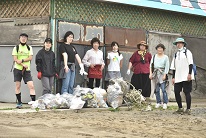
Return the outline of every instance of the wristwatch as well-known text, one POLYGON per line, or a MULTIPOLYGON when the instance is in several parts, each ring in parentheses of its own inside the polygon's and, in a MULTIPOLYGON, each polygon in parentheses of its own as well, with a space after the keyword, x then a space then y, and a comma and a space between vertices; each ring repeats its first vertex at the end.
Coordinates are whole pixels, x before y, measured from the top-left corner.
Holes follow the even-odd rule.
POLYGON ((24 59, 22 59, 22 64, 24 61, 24 59))

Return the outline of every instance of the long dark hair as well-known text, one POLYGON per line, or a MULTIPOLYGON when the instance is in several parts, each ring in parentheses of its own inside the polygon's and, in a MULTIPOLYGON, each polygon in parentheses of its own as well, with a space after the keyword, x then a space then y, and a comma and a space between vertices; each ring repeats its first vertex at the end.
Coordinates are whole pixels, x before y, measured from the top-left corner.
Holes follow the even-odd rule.
POLYGON ((115 43, 118 47, 118 51, 117 51, 120 57, 121 53, 119 51, 119 44, 117 42, 113 41, 111 44, 111 47, 115 46, 115 43))

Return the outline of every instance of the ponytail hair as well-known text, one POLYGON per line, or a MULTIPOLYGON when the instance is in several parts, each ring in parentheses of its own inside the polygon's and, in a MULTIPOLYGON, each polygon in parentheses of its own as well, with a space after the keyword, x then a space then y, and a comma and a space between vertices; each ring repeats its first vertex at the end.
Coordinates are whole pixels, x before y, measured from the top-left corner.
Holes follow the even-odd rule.
POLYGON ((115 41, 114 40, 111 44, 111 47, 115 46, 115 43, 118 47, 118 51, 117 51, 120 57, 121 53, 119 51, 119 44, 115 41))

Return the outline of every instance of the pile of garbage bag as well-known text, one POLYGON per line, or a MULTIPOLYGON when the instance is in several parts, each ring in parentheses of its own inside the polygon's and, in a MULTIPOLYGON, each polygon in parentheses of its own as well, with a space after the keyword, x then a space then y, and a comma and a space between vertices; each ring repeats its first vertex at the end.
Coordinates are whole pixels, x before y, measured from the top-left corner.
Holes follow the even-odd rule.
POLYGON ((61 96, 59 93, 55 95, 53 94, 46 94, 38 98, 38 100, 30 102, 29 104, 30 104, 32 109, 36 109, 37 108, 42 110, 47 109, 54 109, 64 108, 77 109, 81 109, 85 105, 85 101, 86 102, 90 103, 90 107, 97 108, 106 108, 108 107, 105 100, 106 94, 107 94, 105 90, 100 88, 96 88, 92 89, 88 88, 83 88, 79 86, 78 86, 74 89, 74 93, 73 94, 63 93, 61 96))

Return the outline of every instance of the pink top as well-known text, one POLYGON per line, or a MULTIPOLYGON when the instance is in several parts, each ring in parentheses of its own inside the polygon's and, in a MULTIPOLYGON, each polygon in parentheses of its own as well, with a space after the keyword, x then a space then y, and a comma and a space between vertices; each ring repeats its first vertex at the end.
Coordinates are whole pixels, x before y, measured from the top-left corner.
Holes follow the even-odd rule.
POLYGON ((131 62, 134 69, 134 74, 146 74, 150 73, 150 63, 152 56, 149 52, 146 53, 144 57, 145 58, 145 62, 144 65, 141 61, 141 55, 138 54, 138 51, 136 51, 136 53, 135 51, 129 61, 131 62))

